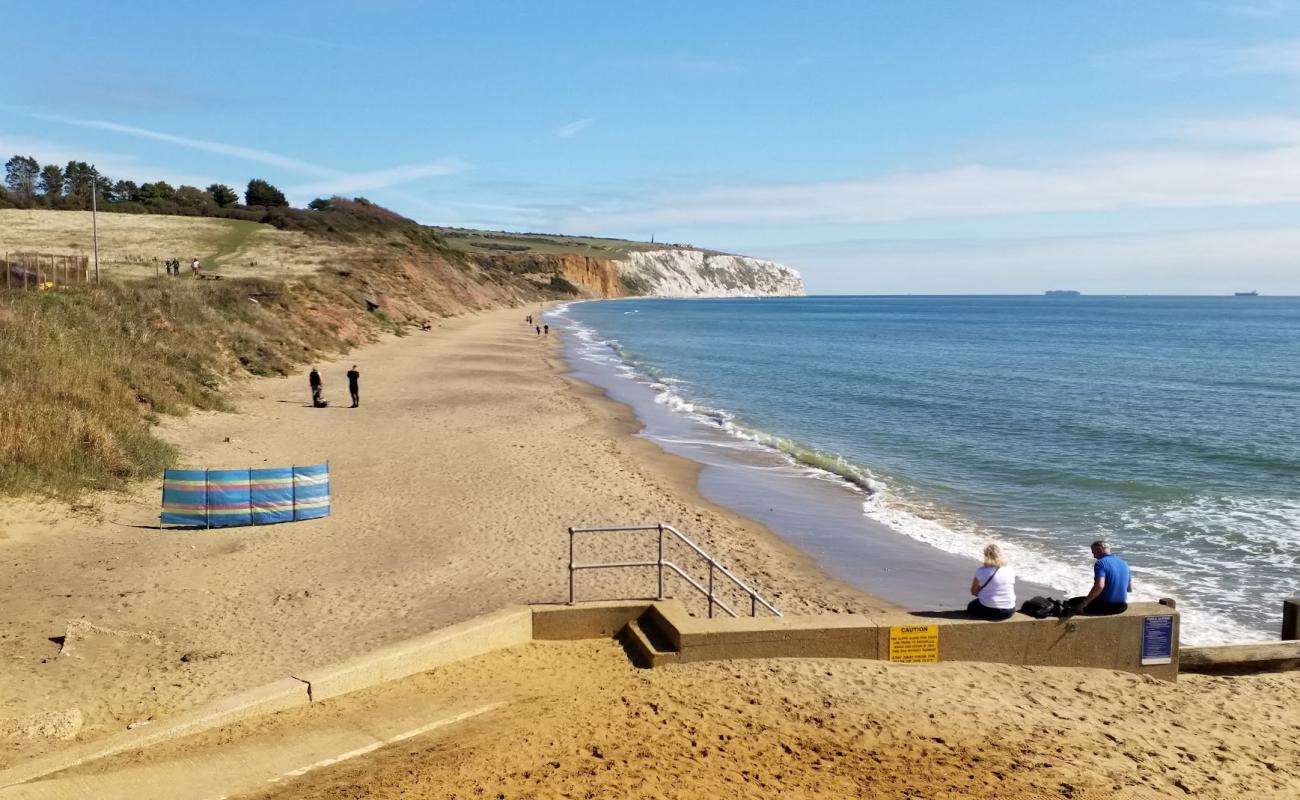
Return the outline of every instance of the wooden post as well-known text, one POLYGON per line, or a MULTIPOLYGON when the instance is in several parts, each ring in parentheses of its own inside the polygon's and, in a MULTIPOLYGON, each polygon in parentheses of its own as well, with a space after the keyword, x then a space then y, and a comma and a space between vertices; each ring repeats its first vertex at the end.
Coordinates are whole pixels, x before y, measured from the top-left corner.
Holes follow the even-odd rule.
POLYGON ((1293 597, 1284 601, 1282 631, 1282 639, 1286 641, 1293 641, 1300 640, 1300 597, 1293 597))

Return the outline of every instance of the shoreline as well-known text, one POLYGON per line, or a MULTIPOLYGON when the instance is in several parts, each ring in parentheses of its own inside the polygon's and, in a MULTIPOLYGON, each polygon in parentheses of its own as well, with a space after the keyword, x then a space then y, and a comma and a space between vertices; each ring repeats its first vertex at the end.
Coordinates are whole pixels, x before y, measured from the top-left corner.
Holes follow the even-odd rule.
MULTIPOLYGON (((193 531, 158 528, 158 483, 140 485, 125 494, 96 496, 77 508, 27 498, 0 504, 0 579, 8 585, 6 617, 0 623, 0 721, 74 712, 83 720, 77 742, 115 732, 135 722, 161 717, 295 670, 329 662, 510 604, 567 600, 567 526, 673 523, 786 613, 878 611, 892 606, 824 575, 813 559, 762 526, 706 500, 696 488, 697 465, 638 437, 634 412, 567 375, 558 340, 536 341, 518 306, 443 321, 433 332, 386 339, 320 363, 328 398, 344 405, 314 410, 307 401, 306 370, 286 377, 246 379, 226 388, 238 413, 198 412, 165 421, 160 433, 183 451, 183 463, 194 466, 272 466, 315 459, 331 461, 334 515, 318 521, 193 531), (361 409, 347 409, 342 372, 354 363, 361 365, 361 409)), ((654 580, 644 574, 591 573, 580 577, 578 599, 644 596, 654 580)), ((647 541, 591 540, 581 557, 603 560, 644 559, 647 541)), ((58 739, 0 739, 0 765, 59 748, 58 739)), ((684 583, 669 590, 691 603, 684 583)))
MULTIPOLYGON (((652 379, 639 373, 611 351, 609 358, 585 334, 591 332, 567 315, 551 309, 547 317, 571 340, 562 353, 577 380, 593 385, 607 397, 629 409, 636 421, 635 436, 693 464, 698 495, 762 527, 764 531, 806 555, 824 575, 880 600, 910 610, 961 609, 969 602, 968 583, 979 562, 910 536, 864 514, 865 493, 846 478, 800 461, 790 454, 758 442, 741 439, 665 403, 652 379)), ((1017 581, 1017 600, 1022 601, 1036 595, 1062 595, 1062 590, 1022 578, 1017 581)))

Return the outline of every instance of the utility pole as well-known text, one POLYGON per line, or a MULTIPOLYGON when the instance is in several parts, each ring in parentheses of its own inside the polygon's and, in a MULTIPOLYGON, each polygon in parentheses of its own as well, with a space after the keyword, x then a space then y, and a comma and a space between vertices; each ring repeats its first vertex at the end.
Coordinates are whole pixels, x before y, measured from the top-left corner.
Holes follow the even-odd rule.
POLYGON ((94 254, 95 276, 95 281, 97 285, 100 283, 100 270, 99 255, 97 233, 97 204, 98 176, 97 169, 92 166, 92 231, 94 254))

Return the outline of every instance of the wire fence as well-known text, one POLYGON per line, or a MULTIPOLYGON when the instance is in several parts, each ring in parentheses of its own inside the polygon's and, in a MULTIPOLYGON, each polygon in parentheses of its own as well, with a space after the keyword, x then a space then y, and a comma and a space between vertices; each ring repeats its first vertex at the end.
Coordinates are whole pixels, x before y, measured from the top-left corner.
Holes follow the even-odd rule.
POLYGON ((3 274, 3 286, 7 289, 43 290, 60 286, 86 284, 93 280, 88 256, 5 251, 1 262, 3 274))

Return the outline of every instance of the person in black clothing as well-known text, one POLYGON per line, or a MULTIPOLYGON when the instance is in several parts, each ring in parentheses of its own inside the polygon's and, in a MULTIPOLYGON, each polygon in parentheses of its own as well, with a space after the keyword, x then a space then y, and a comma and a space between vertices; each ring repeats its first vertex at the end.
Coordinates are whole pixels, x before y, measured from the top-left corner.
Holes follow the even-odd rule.
POLYGON ((325 407, 327 404, 323 397, 323 393, 322 380, 317 370, 314 366, 309 375, 309 382, 312 394, 312 402, 314 407, 319 408, 325 407))
POLYGON ((549 324, 547 324, 543 326, 544 330, 544 335, 549 335, 549 324))
POLYGON ((359 373, 355 364, 346 374, 348 380, 349 388, 352 400, 352 408, 359 407, 359 373))

